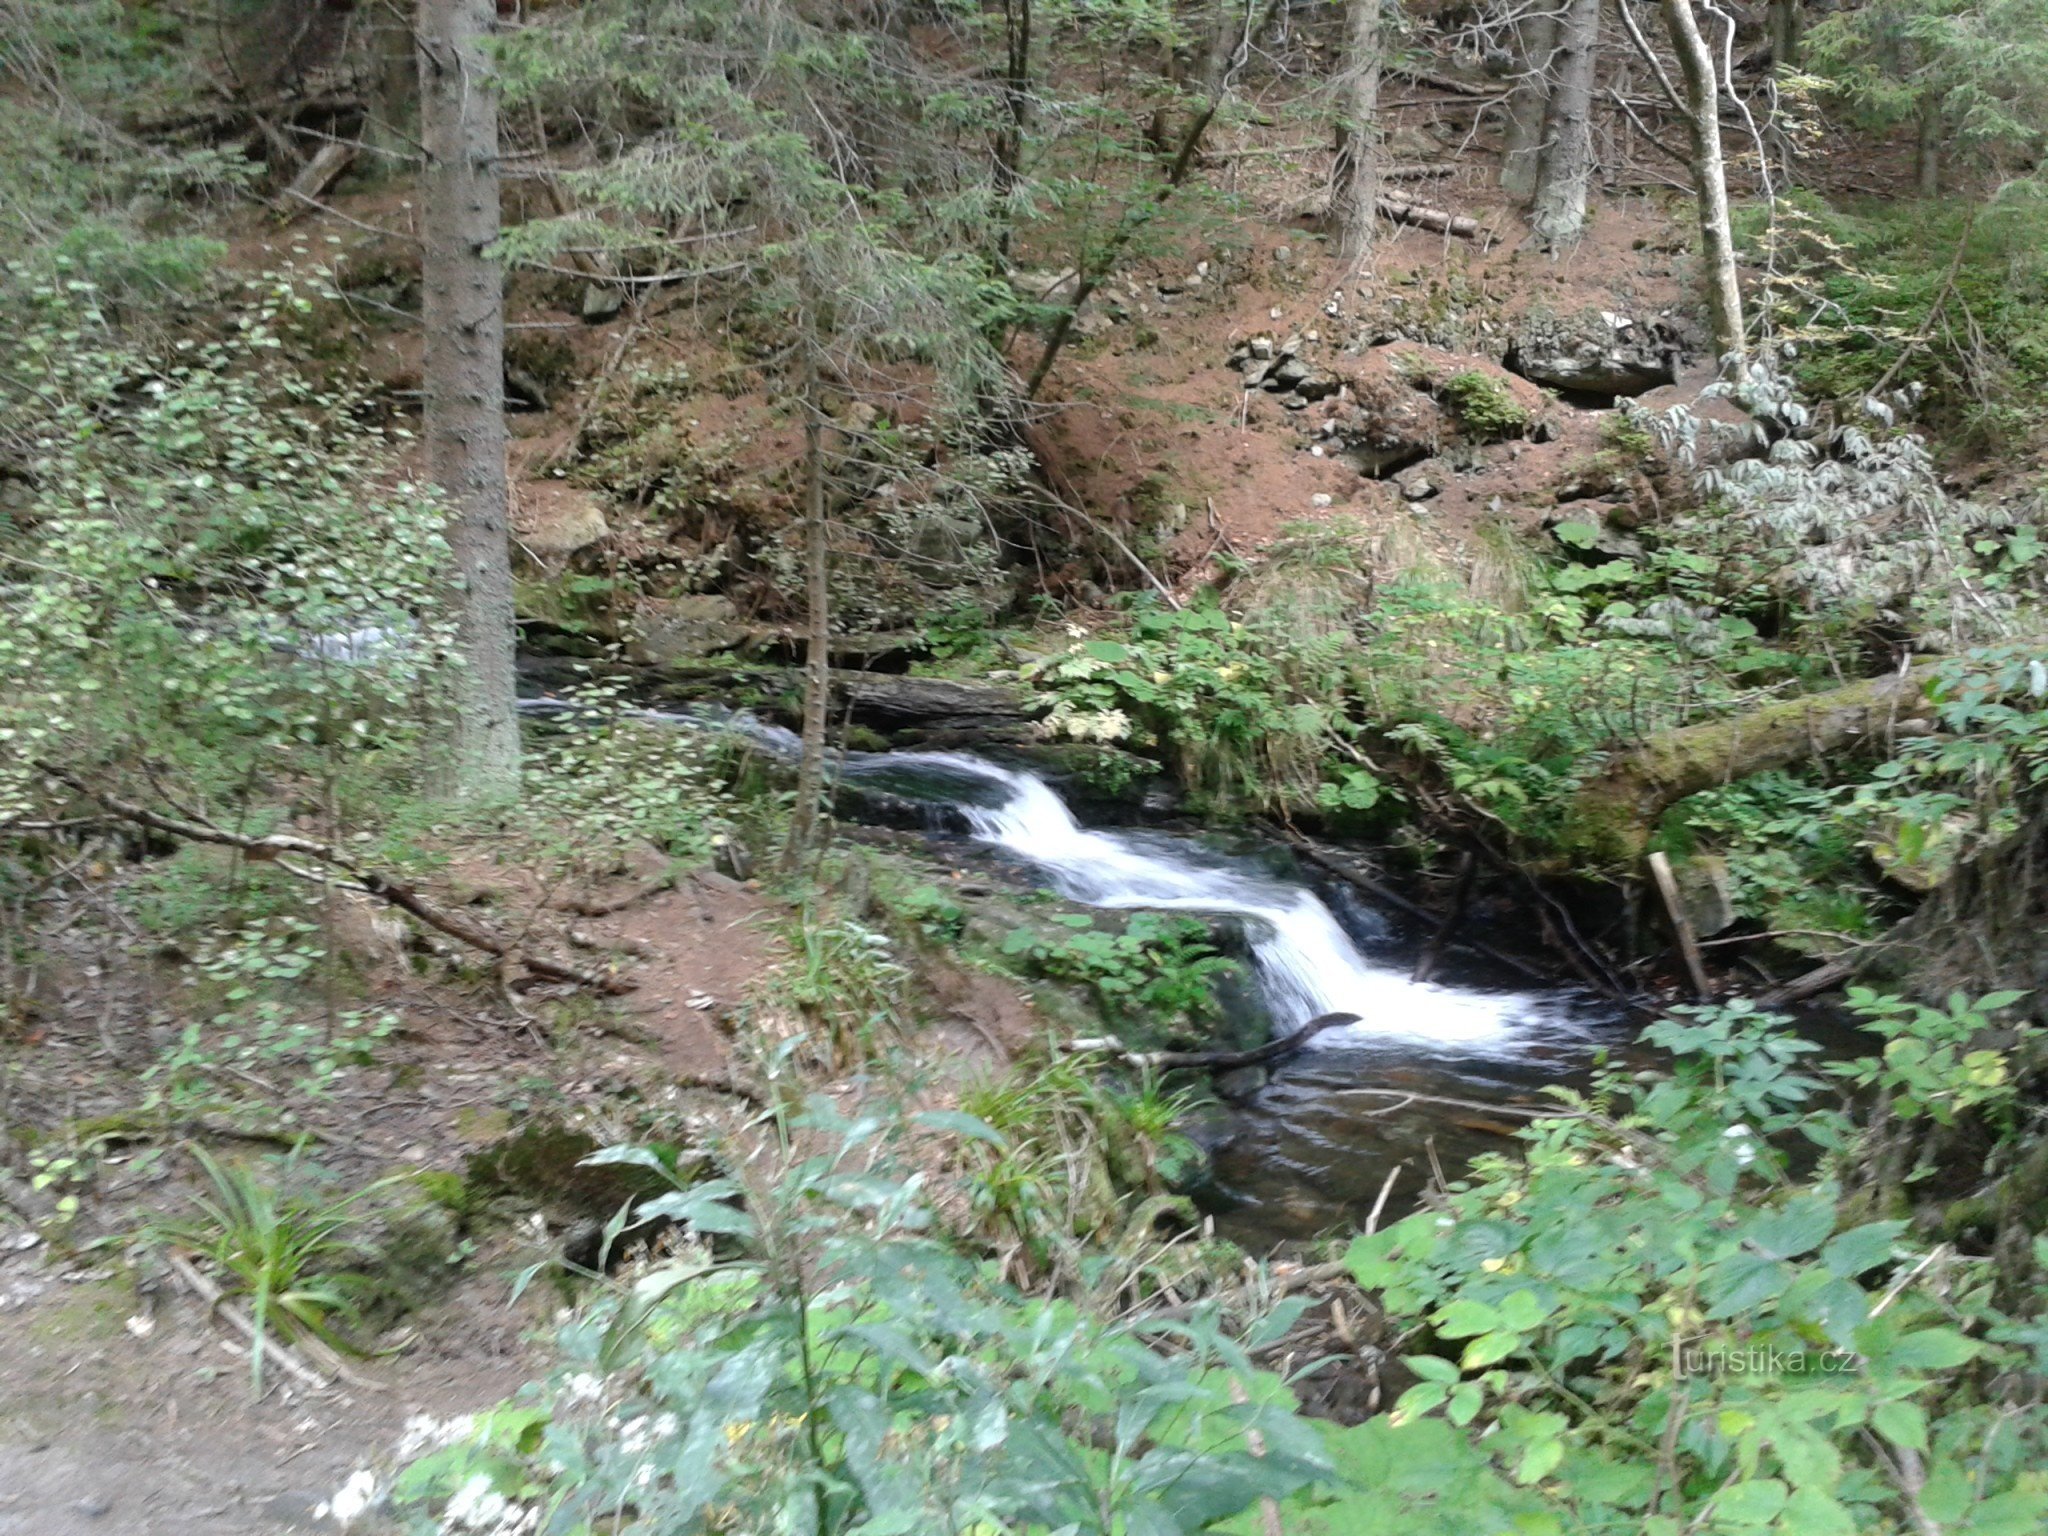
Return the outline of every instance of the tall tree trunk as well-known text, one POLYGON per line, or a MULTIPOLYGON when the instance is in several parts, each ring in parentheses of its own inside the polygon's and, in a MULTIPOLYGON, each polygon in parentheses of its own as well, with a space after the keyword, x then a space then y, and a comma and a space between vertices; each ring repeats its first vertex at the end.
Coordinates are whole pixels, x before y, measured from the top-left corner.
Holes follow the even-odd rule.
POLYGON ((1544 123, 1552 86, 1559 14, 1547 9, 1525 18, 1520 29, 1519 72, 1509 97, 1500 176, 1501 189, 1524 205, 1535 195, 1542 157, 1544 123))
POLYGON ((1791 69, 1797 67, 1804 28, 1804 19, 1800 0, 1770 0, 1767 24, 1773 63, 1778 69, 1791 69))
POLYGON ((1339 84, 1344 144, 1337 164, 1334 197, 1339 215, 1341 271, 1348 276, 1359 271, 1370 257, 1374 241, 1379 187, 1378 98, 1381 71, 1380 32, 1381 0, 1347 0, 1347 36, 1344 72, 1339 84))
POLYGON ((1921 101, 1918 118, 1915 165, 1917 194, 1922 198, 1935 198, 1940 191, 1943 120, 1943 101, 1941 95, 1932 92, 1921 101))
POLYGON ((1682 78, 1702 246, 1703 272, 1711 330, 1717 357, 1739 356, 1745 348, 1745 327, 1731 230, 1725 166, 1719 122, 1718 84, 1714 60, 1698 28, 1690 0, 1660 0, 1682 78))
POLYGON ((807 637, 800 761, 795 805, 783 859, 785 873, 798 871, 816 843, 823 793, 830 682, 829 533, 825 487, 822 414, 814 363, 807 364, 803 400, 805 415, 805 502, 804 531, 807 637))
POLYGON ((1009 205, 1020 175, 1024 142, 1029 119, 1033 9, 1033 0, 1003 0, 1006 61, 1003 84, 1006 120, 997 135, 995 159, 995 185, 999 203, 997 249, 1006 261, 1010 253, 1013 221, 1009 205))
POLYGON ((1532 213, 1532 228, 1538 240, 1552 248, 1574 243, 1582 233, 1592 172, 1592 110, 1602 0, 1571 0, 1560 24, 1557 49, 1557 75, 1545 115, 1544 148, 1532 213))
POLYGON ((430 476, 447 497, 459 591, 453 788, 461 796, 506 796, 517 790, 520 762, 514 679, 514 615, 509 557, 509 501, 503 404, 503 289, 501 268, 485 254, 500 232, 497 119, 485 42, 495 19, 492 0, 419 0, 417 34, 424 144, 428 158, 422 186, 423 218, 424 439, 430 476))

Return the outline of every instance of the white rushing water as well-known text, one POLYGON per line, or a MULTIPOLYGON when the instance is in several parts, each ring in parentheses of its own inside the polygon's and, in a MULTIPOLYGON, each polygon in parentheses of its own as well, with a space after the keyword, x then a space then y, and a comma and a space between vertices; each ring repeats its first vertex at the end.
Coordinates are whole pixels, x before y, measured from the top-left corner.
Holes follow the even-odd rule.
MULTIPOLYGON (((1504 1058, 1542 1041, 1583 1035, 1554 999, 1410 981, 1407 967, 1377 962, 1364 953, 1312 888, 1211 856, 1188 839, 1162 834, 1085 828, 1044 780, 968 754, 939 752, 845 753, 836 756, 837 773, 852 781, 892 781, 909 770, 962 783, 963 797, 949 800, 978 838, 1037 866, 1057 892, 1075 902, 1107 909, 1171 910, 1236 917, 1244 920, 1257 983, 1278 1031, 1289 1031, 1326 1012, 1356 1013, 1362 1023, 1315 1036, 1312 1048, 1385 1044, 1504 1058)), ((698 708, 684 714, 644 709, 637 716, 667 724, 737 732, 778 758, 795 759, 801 748, 796 734, 746 714, 698 708)), ((558 700, 523 700, 522 707, 538 714, 574 708, 558 700)), ((928 782, 913 793, 928 797, 928 782)))
POLYGON ((1314 890, 1232 864, 1206 860, 1180 838, 1083 828, 1052 788, 1039 778, 960 753, 899 753, 849 759, 845 772, 854 779, 888 768, 923 767, 981 782, 997 790, 989 805, 966 800, 957 805, 978 837, 1040 867, 1058 892, 1073 901, 1102 908, 1176 910, 1244 918, 1257 980, 1278 1029, 1290 1030, 1325 1012, 1358 1014, 1361 1024, 1323 1033, 1313 1043, 1324 1047, 1380 1041, 1493 1053, 1514 1051, 1559 1023, 1532 997, 1411 982, 1407 972, 1366 957, 1314 890))

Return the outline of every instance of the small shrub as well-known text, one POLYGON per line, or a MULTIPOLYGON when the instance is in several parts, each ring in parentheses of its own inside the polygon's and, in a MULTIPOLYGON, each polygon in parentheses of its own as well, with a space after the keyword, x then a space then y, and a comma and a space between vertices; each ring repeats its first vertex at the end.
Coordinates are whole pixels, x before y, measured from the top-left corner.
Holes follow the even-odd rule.
POLYGON ((1444 381, 1438 391, 1439 397, 1455 416, 1464 435, 1473 441, 1483 443, 1521 436, 1530 424, 1530 414, 1514 398, 1507 385, 1497 378, 1477 370, 1466 370, 1453 375, 1444 381))

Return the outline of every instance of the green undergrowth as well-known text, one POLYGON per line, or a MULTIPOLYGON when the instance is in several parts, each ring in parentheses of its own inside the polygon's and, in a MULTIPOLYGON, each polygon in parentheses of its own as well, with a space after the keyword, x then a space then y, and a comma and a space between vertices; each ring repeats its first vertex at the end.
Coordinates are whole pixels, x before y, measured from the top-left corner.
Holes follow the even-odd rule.
POLYGON ((1920 413, 1934 436, 1972 452, 2018 451, 2037 438, 2047 418, 2040 403, 2048 391, 2048 209, 2018 188, 2012 196, 1983 205, 1963 201, 1864 203, 1837 210, 1796 195, 1781 204, 1777 231, 1765 229, 1760 209, 1749 213, 1754 250, 1779 250, 1790 329, 1785 334, 1799 349, 1791 370, 1814 399, 1854 401, 1887 378, 1893 386, 1917 382, 1928 390, 1920 413))
POLYGON ((1961 862, 2012 838, 2048 773, 2048 676, 2032 646, 1979 647, 1942 663, 1928 686, 1926 708, 1934 727, 1901 737, 1882 760, 1844 756, 1790 770, 1757 774, 1692 796, 1667 811, 1652 843, 1673 855, 1713 854, 1726 858, 1737 914, 1778 935, 1788 948, 1827 955, 1873 939, 1916 898, 1945 881, 1961 862))
MULTIPOLYGON (((1944 1127, 2010 1125, 2025 1037, 1974 1045, 2012 993, 1932 1009, 1867 995, 1855 1001, 1887 1042, 1883 1054, 1814 1071, 1816 1048, 1747 1006, 1689 1010, 1651 1032, 1676 1060, 1669 1074, 1603 1069, 1414 1216, 1352 1244, 1347 1267, 1381 1298, 1405 1384, 1389 1409, 1351 1428, 1302 1418, 1295 1393, 1341 1361, 1260 1354, 1299 1320, 1308 1298, 1278 1299, 1254 1263, 1242 1287, 1172 1304, 1130 1293, 1130 1271, 1101 1252, 1046 1290, 1017 1270, 1032 1243, 962 1235, 988 1208, 943 1197, 930 1152, 944 1142, 970 1171, 1020 1163, 995 1185, 1035 1239, 1075 1216, 1074 1191, 1044 1182, 1092 1085, 1047 1074, 945 1111, 848 1115, 821 1100, 765 1113, 768 1146, 746 1178, 684 1183, 638 1208, 679 1222, 679 1237, 580 1305, 558 1337, 559 1371, 512 1402, 449 1427, 397 1472, 391 1497, 415 1532, 461 1528, 476 1515, 573 1533, 786 1528, 820 1531, 1247 1532, 1471 1536, 1474 1531, 1827 1534, 1926 1527, 2027 1536, 2048 1516, 2048 1409, 2039 1390, 2048 1334, 2000 1288, 2006 1264, 1926 1242, 1896 1210, 1907 1190, 1938 1178, 1944 1127)), ((1125 1113, 1154 1124, 1170 1103, 1125 1113)))

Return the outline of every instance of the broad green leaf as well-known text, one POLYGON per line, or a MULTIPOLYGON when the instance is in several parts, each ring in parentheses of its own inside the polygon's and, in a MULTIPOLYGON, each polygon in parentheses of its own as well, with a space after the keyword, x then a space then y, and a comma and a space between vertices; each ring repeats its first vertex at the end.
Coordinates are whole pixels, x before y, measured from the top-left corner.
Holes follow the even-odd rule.
POLYGON ((1773 1520, 1786 1505, 1789 1494, 1786 1484, 1776 1478, 1759 1478, 1733 1484, 1714 1496, 1711 1507, 1717 1525, 1738 1527, 1763 1525, 1773 1520))
POLYGON ((1887 1363, 1895 1369, 1914 1370, 1943 1370, 1958 1366, 1975 1357, 1983 1347, 1951 1328, 1935 1327, 1910 1333, 1898 1339, 1887 1354, 1887 1363))
POLYGON ((1832 1274, 1851 1280, 1888 1260, 1898 1235, 1909 1225, 1903 1221, 1880 1221, 1869 1223, 1841 1232, 1829 1240, 1822 1250, 1821 1259, 1832 1274))
POLYGON ((1902 1400, 1880 1403, 1872 1412, 1872 1421, 1877 1430, 1896 1445, 1924 1453, 1928 1449, 1926 1415, 1917 1403, 1902 1400))
POLYGON ((1818 1248, 1833 1232, 1836 1219, 1835 1200, 1825 1192, 1794 1195, 1784 1206, 1754 1221, 1743 1235, 1772 1258, 1795 1258, 1818 1248))

